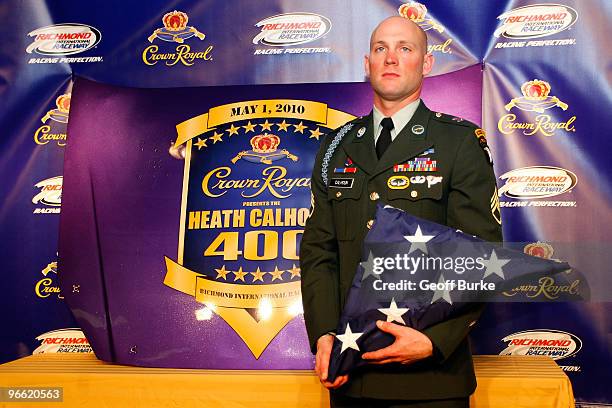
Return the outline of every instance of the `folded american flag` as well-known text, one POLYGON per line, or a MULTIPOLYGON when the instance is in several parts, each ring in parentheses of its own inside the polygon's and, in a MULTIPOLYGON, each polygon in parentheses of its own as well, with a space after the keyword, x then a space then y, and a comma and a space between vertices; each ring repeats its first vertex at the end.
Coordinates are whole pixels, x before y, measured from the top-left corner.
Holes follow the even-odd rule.
POLYGON ((569 270, 568 263, 535 257, 485 241, 455 229, 416 217, 396 208, 378 205, 375 222, 365 238, 361 262, 358 267, 339 322, 330 360, 328 380, 333 382, 336 377, 368 363, 360 357, 364 353, 386 347, 393 343, 395 337, 378 329, 376 325, 376 320, 384 320, 422 330, 450 318, 475 302, 481 302, 532 279, 569 270))

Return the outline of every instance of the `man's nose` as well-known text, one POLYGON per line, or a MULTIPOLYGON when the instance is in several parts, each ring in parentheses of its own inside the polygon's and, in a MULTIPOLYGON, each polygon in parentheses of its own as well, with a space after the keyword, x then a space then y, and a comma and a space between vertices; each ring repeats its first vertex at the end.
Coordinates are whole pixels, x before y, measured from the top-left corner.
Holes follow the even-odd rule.
POLYGON ((392 50, 388 50, 385 57, 385 64, 388 65, 393 65, 397 64, 397 54, 392 50))

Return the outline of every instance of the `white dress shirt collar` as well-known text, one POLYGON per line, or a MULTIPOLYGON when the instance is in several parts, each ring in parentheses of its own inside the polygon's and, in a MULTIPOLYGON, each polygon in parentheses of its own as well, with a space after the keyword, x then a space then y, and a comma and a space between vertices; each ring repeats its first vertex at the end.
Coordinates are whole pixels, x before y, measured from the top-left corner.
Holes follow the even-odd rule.
MULTIPOLYGON (((394 127, 391 131, 392 142, 396 137, 408 123, 412 118, 420 103, 420 98, 407 105, 391 116, 394 126, 394 127)), ((373 115, 374 137, 376 142, 382 130, 382 127, 380 123, 385 117, 376 107, 373 107, 373 115)))

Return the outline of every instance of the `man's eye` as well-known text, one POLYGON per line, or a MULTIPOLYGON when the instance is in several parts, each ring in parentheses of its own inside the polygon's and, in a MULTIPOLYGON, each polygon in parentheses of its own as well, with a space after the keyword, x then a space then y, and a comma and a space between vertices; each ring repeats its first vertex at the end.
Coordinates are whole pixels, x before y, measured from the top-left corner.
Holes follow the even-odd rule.
POLYGON ((408 47, 403 47, 400 49, 404 52, 409 52, 412 50, 408 47))
POLYGON ((378 47, 374 50, 377 52, 381 52, 384 51, 385 48, 381 46, 382 47, 378 47))

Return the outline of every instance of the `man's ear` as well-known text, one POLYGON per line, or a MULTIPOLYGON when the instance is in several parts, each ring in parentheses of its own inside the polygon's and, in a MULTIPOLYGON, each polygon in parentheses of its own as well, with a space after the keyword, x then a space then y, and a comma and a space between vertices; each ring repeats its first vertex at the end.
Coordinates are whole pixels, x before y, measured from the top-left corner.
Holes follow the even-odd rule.
POLYGON ((428 53, 424 56, 423 69, 423 76, 426 76, 432 71, 435 60, 434 56, 430 53, 428 53))
POLYGON ((364 57, 364 68, 366 76, 367 77, 369 78, 370 76, 369 61, 369 57, 370 56, 366 55, 364 57))

